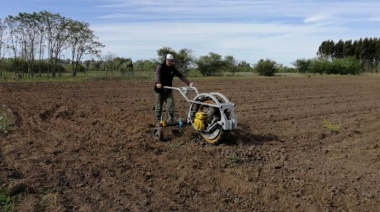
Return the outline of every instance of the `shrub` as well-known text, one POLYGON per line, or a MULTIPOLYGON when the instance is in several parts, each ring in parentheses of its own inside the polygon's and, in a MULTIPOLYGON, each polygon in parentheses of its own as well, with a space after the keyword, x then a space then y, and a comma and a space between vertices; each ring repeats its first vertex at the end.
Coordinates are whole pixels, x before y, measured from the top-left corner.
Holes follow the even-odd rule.
POLYGON ((356 75, 360 74, 361 66, 361 65, 360 61, 352 57, 347 57, 349 58, 339 59, 335 59, 332 61, 330 61, 326 59, 321 58, 313 60, 310 65, 310 70, 312 73, 327 74, 332 74, 347 75, 349 74, 356 75))
POLYGON ((231 161, 232 162, 236 164, 238 164, 242 163, 242 158, 235 153, 236 154, 231 155, 229 158, 231 161))
POLYGON ((257 72, 260 76, 274 76, 274 75, 277 71, 277 65, 275 61, 271 61, 270 59, 266 59, 266 60, 261 59, 257 64, 255 68, 257 72))
POLYGON ((6 190, 0 187, 0 211, 13 211, 13 210, 15 206, 13 201, 6 190))
POLYGON ((328 129, 329 132, 336 133, 339 131, 341 127, 341 123, 333 123, 329 121, 326 119, 323 120, 324 127, 328 129))
POLYGON ((11 127, 10 123, 9 122, 9 121, 5 115, 3 115, 3 112, 2 114, 0 110, 0 133, 4 133, 4 134, 8 133, 11 127))

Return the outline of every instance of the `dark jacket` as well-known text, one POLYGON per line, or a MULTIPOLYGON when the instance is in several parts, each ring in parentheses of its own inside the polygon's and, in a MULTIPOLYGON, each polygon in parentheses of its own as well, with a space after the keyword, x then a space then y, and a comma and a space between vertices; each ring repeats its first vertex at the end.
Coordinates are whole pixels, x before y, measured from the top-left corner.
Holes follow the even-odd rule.
POLYGON ((170 89, 164 89, 162 88, 160 89, 156 87, 156 84, 162 84, 162 86, 168 86, 172 87, 172 83, 174 76, 177 76, 178 77, 188 85, 190 84, 190 81, 173 66, 167 66, 164 61, 164 63, 161 64, 157 66, 155 74, 156 74, 155 79, 154 91, 158 92, 163 94, 172 92, 172 90, 170 89))

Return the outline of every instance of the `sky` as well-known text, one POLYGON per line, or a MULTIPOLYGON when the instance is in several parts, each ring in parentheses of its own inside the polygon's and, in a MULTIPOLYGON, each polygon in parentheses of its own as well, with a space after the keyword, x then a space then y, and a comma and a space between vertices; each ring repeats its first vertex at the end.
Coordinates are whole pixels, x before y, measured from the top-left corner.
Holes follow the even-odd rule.
POLYGON ((261 59, 269 59, 289 67, 298 59, 308 59, 315 58, 318 48, 323 41, 356 40, 367 37, 380 37, 380 1, 376 0, 268 0, 9 0, 1 0, 0 18, 3 19, 10 15, 16 16, 21 12, 31 13, 45 10, 78 21, 88 23, 100 42, 106 46, 102 50, 103 55, 110 54, 120 57, 130 58, 134 61, 142 59, 158 59, 157 50, 164 47, 169 47, 176 51, 186 48, 192 50, 195 57, 205 56, 211 52, 224 56, 232 56, 239 61, 245 61, 251 64, 255 64, 261 59))

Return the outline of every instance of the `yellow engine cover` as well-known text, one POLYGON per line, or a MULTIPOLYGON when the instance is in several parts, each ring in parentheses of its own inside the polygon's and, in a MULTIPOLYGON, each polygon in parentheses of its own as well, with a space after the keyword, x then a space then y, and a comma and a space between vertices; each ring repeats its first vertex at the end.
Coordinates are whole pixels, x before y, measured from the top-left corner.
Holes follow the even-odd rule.
POLYGON ((207 113, 205 112, 197 112, 195 116, 197 118, 195 119, 206 120, 207 118, 207 113))
POLYGON ((207 118, 207 114, 204 112, 197 112, 195 116, 194 123, 194 125, 195 129, 200 130, 206 129, 205 128, 205 124, 204 120, 208 119, 207 118))

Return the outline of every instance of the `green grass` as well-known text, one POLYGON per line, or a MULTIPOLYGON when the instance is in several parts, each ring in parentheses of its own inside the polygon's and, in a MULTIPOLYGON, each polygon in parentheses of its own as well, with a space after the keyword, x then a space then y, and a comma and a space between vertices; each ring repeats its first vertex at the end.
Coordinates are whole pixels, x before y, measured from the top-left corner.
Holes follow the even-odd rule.
MULTIPOLYGON (((50 73, 49 77, 45 72, 40 77, 37 73, 32 77, 26 75, 20 79, 16 78, 14 72, 2 72, 2 75, 0 77, 0 82, 77 82, 93 80, 150 80, 154 81, 155 74, 154 70, 150 71, 135 71, 133 74, 129 73, 123 74, 118 71, 110 71, 107 73, 103 71, 89 71, 85 73, 81 72, 78 72, 76 77, 73 77, 71 72, 60 73, 61 75, 58 74, 53 78, 50 73)), ((255 78, 259 79, 276 78, 310 77, 352 77, 352 75, 329 75, 293 73, 276 73, 275 76, 270 77, 260 76, 253 72, 235 72, 232 76, 232 72, 222 72, 217 75, 209 76, 202 76, 198 70, 192 70, 183 74, 188 78, 194 80, 221 80, 235 78, 235 79, 244 78, 255 78)), ((376 76, 379 78, 380 74, 365 74, 363 75, 376 76)))
POLYGON ((55 75, 57 77, 52 77, 51 73, 49 76, 44 72, 41 77, 36 74, 32 77, 26 75, 21 78, 16 78, 14 73, 7 72, 3 72, 0 78, 0 82, 58 82, 76 82, 92 80, 106 80, 108 79, 113 80, 117 79, 118 80, 129 80, 154 79, 154 72, 134 72, 132 76, 132 74, 122 74, 116 71, 107 73, 103 71, 88 71, 90 72, 82 73, 84 72, 77 73, 76 77, 72 77, 72 73, 67 72, 55 75))
POLYGON ((14 201, 11 198, 8 194, 8 192, 4 189, 0 187, 0 211, 5 212, 9 212, 14 211, 15 205, 14 201))
POLYGON ((341 127, 341 123, 335 123, 331 122, 326 119, 324 119, 323 122, 324 127, 328 129, 329 132, 336 133, 340 131, 341 127))
POLYGON ((11 125, 7 117, 6 117, 5 113, 4 113, 0 111, 0 133, 7 134, 11 129, 11 125))
POLYGON ((231 161, 232 162, 236 164, 239 164, 243 162, 242 158, 235 153, 236 154, 231 155, 229 158, 231 161))

